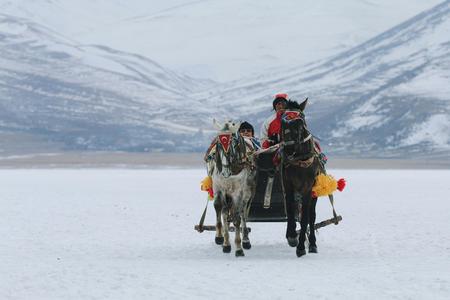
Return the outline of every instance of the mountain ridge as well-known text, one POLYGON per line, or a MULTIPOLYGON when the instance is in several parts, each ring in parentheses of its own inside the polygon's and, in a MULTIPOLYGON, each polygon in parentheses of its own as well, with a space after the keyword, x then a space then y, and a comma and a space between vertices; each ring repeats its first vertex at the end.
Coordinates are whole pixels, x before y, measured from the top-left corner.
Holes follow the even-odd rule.
POLYGON ((450 122, 450 88, 444 84, 450 78, 450 24, 450 1, 445 1, 355 47, 331 57, 293 68, 283 69, 222 84, 209 80, 199 80, 166 68, 161 64, 138 53, 130 53, 104 45, 80 44, 30 20, 0 13, 0 107, 0 131, 33 134, 63 146, 67 150, 149 151, 202 151, 211 139, 213 118, 231 118, 251 121, 257 129, 271 112, 272 95, 280 91, 285 91, 298 100, 309 95, 310 103, 307 109, 308 122, 313 132, 321 138, 327 152, 338 156, 385 157, 422 156, 425 152, 440 158, 450 156, 450 122))

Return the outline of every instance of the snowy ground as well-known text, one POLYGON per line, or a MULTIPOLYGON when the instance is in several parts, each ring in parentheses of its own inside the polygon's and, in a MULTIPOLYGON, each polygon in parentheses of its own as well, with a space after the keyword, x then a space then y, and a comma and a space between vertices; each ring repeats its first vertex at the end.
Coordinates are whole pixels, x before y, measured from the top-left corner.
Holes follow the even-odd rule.
MULTIPOLYGON (((336 196, 337 211, 343 216, 342 224, 321 229, 318 236, 319 253, 296 258, 295 249, 288 247, 284 237, 284 223, 250 223, 253 248, 242 259, 230 254, 223 254, 220 247, 215 245, 213 233, 198 233, 193 230, 205 203, 205 194, 199 190, 199 181, 204 177, 204 170, 170 170, 83 169, 79 170, 0 170, 0 177, 0 299, 230 299, 236 298, 246 299, 362 299, 450 299, 450 170, 330 170, 337 177, 347 177, 348 188, 336 196)), ((332 213, 324 197, 318 204, 318 220, 329 218, 332 213)), ((213 216, 211 206, 207 222, 212 224, 213 216)))

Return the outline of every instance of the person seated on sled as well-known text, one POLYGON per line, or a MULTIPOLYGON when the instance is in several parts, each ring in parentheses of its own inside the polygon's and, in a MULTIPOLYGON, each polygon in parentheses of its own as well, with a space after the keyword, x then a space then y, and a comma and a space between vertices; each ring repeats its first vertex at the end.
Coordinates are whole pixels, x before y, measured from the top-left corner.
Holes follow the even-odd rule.
POLYGON ((249 123, 245 121, 241 123, 239 128, 238 131, 242 137, 246 138, 247 139, 252 143, 251 146, 254 149, 252 150, 257 150, 261 148, 261 146, 260 142, 254 135, 254 127, 249 123))
POLYGON ((275 95, 273 102, 273 109, 275 112, 275 114, 269 117, 264 123, 261 129, 262 148, 266 149, 280 142, 281 121, 281 117, 285 110, 288 98, 288 95, 285 93, 280 93, 275 95))

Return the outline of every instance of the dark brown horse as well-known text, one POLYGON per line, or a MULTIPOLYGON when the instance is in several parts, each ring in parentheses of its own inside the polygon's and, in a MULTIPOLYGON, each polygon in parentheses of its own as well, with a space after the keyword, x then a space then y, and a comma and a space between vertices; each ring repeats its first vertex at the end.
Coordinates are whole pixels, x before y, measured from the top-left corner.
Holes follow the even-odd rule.
POLYGON ((281 173, 286 203, 287 217, 287 224, 286 237, 290 246, 297 247, 296 253, 298 257, 306 255, 305 244, 306 235, 308 224, 310 229, 309 238, 309 252, 313 253, 317 253, 317 248, 314 227, 316 216, 315 210, 317 198, 312 198, 312 189, 320 167, 320 163, 316 152, 313 138, 306 125, 304 111, 308 99, 300 104, 294 101, 288 101, 286 110, 282 117, 281 128, 281 173), (299 235, 297 237, 296 224, 297 215, 301 226, 299 235))

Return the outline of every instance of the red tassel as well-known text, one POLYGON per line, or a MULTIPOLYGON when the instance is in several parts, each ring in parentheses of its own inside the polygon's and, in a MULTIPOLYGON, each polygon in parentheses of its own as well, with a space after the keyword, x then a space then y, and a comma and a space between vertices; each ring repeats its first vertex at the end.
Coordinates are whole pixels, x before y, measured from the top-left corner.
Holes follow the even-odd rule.
POLYGON ((209 196, 211 199, 214 198, 213 188, 209 188, 207 191, 209 195, 209 196))
POLYGON ((338 180, 337 183, 337 189, 342 192, 346 185, 346 182, 344 178, 342 178, 338 180))

